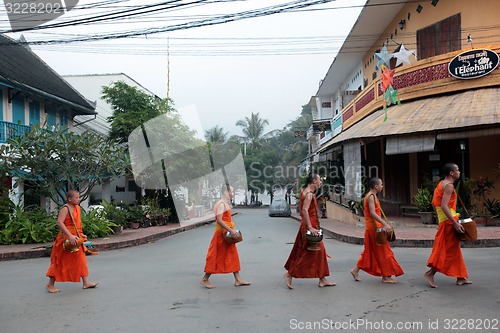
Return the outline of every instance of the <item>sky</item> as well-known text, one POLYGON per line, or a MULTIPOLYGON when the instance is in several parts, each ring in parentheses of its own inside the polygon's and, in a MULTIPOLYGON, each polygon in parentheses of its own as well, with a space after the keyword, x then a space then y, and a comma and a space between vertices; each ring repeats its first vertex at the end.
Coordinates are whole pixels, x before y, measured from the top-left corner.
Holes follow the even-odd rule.
MULTIPOLYGON (((237 121, 258 112, 261 117, 270 121, 264 132, 282 128, 299 116, 302 108, 316 92, 343 41, 353 26, 365 0, 339 0, 301 10, 245 19, 221 24, 175 30, 174 26, 193 27, 193 22, 283 4, 301 1, 283 0, 222 0, 202 3, 173 10, 144 14, 137 18, 126 18, 111 22, 101 21, 96 23, 22 32, 27 41, 63 40, 78 37, 100 36, 112 33, 134 32, 138 36, 116 39, 106 39, 100 41, 31 45, 32 50, 60 75, 125 73, 146 88, 162 98, 169 96, 179 111, 199 114, 199 126, 192 126, 200 132, 218 125, 231 135, 243 135, 240 127, 234 126, 237 121), (156 28, 162 29, 162 33, 145 33, 156 28)), ((73 10, 46 24, 70 22, 75 19, 117 12, 135 8, 139 5, 156 4, 160 0, 81 0, 73 10), (98 2, 102 4, 93 10, 85 8, 98 2)), ((0 30, 4 32, 10 29, 5 8, 0 4, 0 30)), ((6 33, 13 38, 19 38, 20 33, 6 33)), ((188 122, 196 123, 195 118, 186 118, 188 122)), ((182 3, 203 1, 182 0, 182 3)))

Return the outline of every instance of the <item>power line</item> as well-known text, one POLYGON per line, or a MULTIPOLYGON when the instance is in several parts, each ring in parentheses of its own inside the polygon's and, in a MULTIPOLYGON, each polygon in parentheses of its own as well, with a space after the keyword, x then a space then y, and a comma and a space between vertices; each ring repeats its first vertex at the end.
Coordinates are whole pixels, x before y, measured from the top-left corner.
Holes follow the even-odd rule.
MULTIPOLYGON (((149 35, 172 31, 189 29, 203 26, 216 25, 246 19, 276 14, 323 4, 335 1, 336 0, 297 0, 291 2, 258 9, 249 10, 232 14, 225 14, 205 19, 162 27, 151 28, 118 32, 113 32, 99 35, 61 39, 57 39, 29 42, 30 45, 51 44, 57 44, 116 39, 145 35, 149 35)), ((33 29, 29 29, 29 31, 40 30, 78 25, 86 23, 93 23, 126 18, 140 13, 145 14, 142 10, 146 9, 149 13, 158 11, 171 10, 179 6, 184 6, 205 3, 214 3, 214 1, 204 0, 193 1, 186 3, 177 3, 181 0, 173 0, 158 4, 148 5, 139 8, 135 8, 128 11, 123 11, 113 16, 110 14, 104 14, 86 19, 81 19, 41 26, 33 29), (165 8, 153 8, 161 5, 171 4, 173 5, 165 8)))

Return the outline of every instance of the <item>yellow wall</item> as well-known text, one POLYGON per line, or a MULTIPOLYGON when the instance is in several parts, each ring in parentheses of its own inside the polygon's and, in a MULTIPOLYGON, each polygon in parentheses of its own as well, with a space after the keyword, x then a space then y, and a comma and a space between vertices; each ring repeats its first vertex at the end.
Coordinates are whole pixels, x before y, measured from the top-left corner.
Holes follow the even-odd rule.
POLYGON ((350 209, 334 203, 332 202, 327 202, 327 217, 340 221, 347 224, 355 225, 358 223, 364 224, 364 217, 353 214, 350 209))
MULTIPOLYGON (((474 48, 486 47, 492 44, 498 44, 500 33, 500 22, 497 15, 500 11, 500 1, 496 0, 482 0, 479 2, 467 0, 440 0, 435 8, 430 1, 412 2, 408 4, 389 22, 385 31, 377 41, 373 44, 372 48, 365 56, 363 60, 363 65, 368 64, 371 58, 373 58, 375 50, 381 49, 383 43, 393 34, 393 38, 397 43, 404 44, 407 50, 416 50, 416 31, 461 12, 462 41, 462 49, 469 49, 471 46, 466 43, 467 35, 470 34, 473 40, 473 44, 474 48), (404 30, 399 30, 399 23, 401 19, 406 19, 406 25, 404 30), (416 10, 419 4, 424 8, 419 14, 416 10), (410 18, 408 21, 408 13, 411 13, 410 18)), ((373 81, 372 77, 377 61, 373 59, 367 67, 363 66, 363 77, 368 79, 368 85, 373 81)), ((390 54, 399 46, 391 40, 386 48, 390 54)), ((415 63, 415 57, 409 59, 415 63)), ((408 66, 406 63, 402 66, 408 66)), ((383 24, 386 22, 379 22, 383 24)))

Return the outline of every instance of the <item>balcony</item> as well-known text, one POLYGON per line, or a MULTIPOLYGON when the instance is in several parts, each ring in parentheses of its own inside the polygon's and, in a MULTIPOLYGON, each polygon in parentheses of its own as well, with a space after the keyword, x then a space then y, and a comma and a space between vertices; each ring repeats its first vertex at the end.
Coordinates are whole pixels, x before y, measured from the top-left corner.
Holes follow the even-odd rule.
POLYGON ((10 122, 0 121, 0 143, 5 143, 10 139, 20 136, 24 135, 28 130, 29 132, 30 127, 26 125, 21 125, 10 122))
MULTIPOLYGON (((412 100, 461 91, 471 90, 484 87, 498 86, 500 83, 500 66, 487 76, 471 80, 459 80, 451 76, 448 71, 448 64, 453 57, 465 50, 461 50, 444 54, 414 62, 411 66, 405 65, 396 69, 395 71, 393 87, 398 91, 398 95, 402 103, 412 100)), ((384 103, 381 85, 381 79, 377 78, 362 91, 358 96, 343 108, 342 115, 343 130, 345 130, 370 114, 382 108, 384 103)), ((500 45, 490 45, 487 49, 500 53, 500 45)))

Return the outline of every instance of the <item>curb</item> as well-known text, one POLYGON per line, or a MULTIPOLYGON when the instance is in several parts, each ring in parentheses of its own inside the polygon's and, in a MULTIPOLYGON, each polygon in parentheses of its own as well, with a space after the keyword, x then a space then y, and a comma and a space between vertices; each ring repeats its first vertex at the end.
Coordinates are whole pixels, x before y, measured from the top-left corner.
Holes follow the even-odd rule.
MULTIPOLYGON (((149 235, 134 239, 124 240, 118 240, 100 244, 96 243, 92 244, 92 250, 99 251, 106 251, 146 244, 182 232, 200 227, 207 224, 213 223, 216 219, 211 219, 203 221, 197 222, 186 226, 182 226, 177 228, 154 234, 149 235)), ((19 251, 14 250, 10 252, 0 253, 0 261, 16 260, 21 259, 31 259, 45 257, 49 257, 53 242, 45 245, 39 245, 30 249, 19 251)))
POLYGON ((194 229, 203 225, 212 223, 215 220, 209 220, 207 221, 198 222, 187 226, 181 227, 150 235, 144 236, 139 238, 128 240, 114 242, 99 244, 93 244, 91 249, 98 251, 106 251, 147 244, 172 235, 189 230, 194 229))
MULTIPOLYGON (((434 243, 434 239, 397 239, 391 243, 391 247, 432 248, 434 243)), ((364 245, 364 237, 352 236, 341 234, 332 230, 327 229, 323 227, 324 234, 327 235, 333 239, 346 243, 358 245, 364 245)), ((500 239, 479 239, 475 241, 471 241, 461 242, 461 248, 472 248, 495 247, 500 247, 500 239)), ((293 216, 290 217, 300 222, 300 218, 293 216)))

